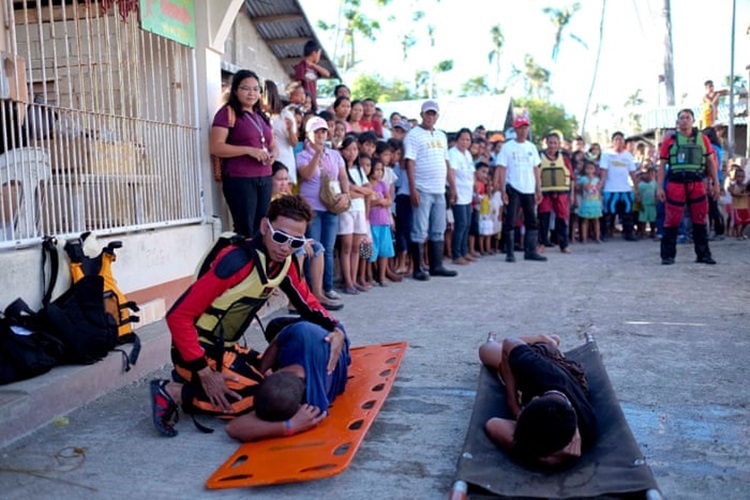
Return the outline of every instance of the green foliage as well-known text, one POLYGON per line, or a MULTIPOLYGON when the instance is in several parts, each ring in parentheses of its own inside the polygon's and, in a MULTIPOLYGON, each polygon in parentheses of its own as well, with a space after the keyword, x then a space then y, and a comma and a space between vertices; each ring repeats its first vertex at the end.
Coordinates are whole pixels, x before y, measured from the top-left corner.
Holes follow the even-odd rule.
POLYGON ((434 68, 436 73, 441 73, 448 72, 452 70, 454 66, 454 61, 452 60, 443 60, 438 63, 434 68))
MULTIPOLYGON (((552 60, 556 61, 558 56, 564 33, 574 14, 580 10, 580 3, 577 2, 568 7, 559 8, 546 7, 541 10, 548 15, 555 29, 555 41, 552 52, 552 60)), ((569 34, 570 38, 588 48, 584 41, 574 34, 569 34)))
POLYGON ((525 71, 523 75, 526 81, 527 91, 528 96, 534 96, 538 98, 545 96, 549 97, 551 90, 549 86, 550 75, 550 71, 540 66, 530 54, 526 54, 524 60, 525 71))
POLYGON ((490 93, 490 89, 485 76, 478 76, 468 80, 461 85, 461 92, 460 96, 476 96, 485 95, 490 93))
POLYGON ((413 96, 404 82, 397 80, 390 84, 383 82, 379 75, 359 75, 353 83, 351 88, 353 97, 359 99, 372 98, 379 102, 388 102, 411 99, 413 96))
POLYGON ((541 145, 542 138, 552 130, 560 130, 565 138, 570 138, 577 134, 578 124, 574 116, 570 116, 566 114, 564 107, 552 104, 544 100, 536 98, 520 99, 514 100, 515 107, 528 108, 530 118, 532 137, 534 141, 537 145, 541 145))

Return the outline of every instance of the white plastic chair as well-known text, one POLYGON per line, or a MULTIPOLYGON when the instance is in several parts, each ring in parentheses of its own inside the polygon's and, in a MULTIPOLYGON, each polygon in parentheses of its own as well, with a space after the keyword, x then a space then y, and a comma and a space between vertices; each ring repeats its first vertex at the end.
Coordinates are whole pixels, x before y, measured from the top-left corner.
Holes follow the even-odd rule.
POLYGON ((51 177, 51 167, 49 155, 46 149, 33 147, 12 149, 0 155, 0 224, 2 228, 0 235, 3 241, 19 240, 41 236, 39 214, 43 196, 45 192, 44 186, 48 183, 51 177))

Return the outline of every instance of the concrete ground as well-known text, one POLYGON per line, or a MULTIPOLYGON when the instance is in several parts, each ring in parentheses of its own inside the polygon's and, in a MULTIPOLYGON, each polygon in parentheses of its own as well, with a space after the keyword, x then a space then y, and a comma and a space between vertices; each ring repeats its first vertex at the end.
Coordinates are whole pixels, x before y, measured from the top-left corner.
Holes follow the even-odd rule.
MULTIPOLYGON (((0 488, 3 498, 140 498, 347 498, 445 498, 450 488, 471 412, 479 369, 476 351, 491 329, 502 336, 557 332, 568 349, 582 342, 583 332, 594 332, 614 387, 635 436, 666 498, 747 498, 750 481, 750 390, 748 386, 750 280, 750 242, 727 240, 711 244, 718 266, 695 265, 691 246, 679 245, 676 265, 660 266, 657 243, 651 241, 574 245, 572 256, 548 248, 549 262, 504 263, 501 256, 486 257, 474 265, 461 267, 457 278, 418 283, 412 280, 345 299, 346 306, 337 316, 344 321, 354 345, 406 340, 409 346, 393 389, 348 470, 339 476, 319 481, 247 490, 207 491, 202 484, 238 447, 220 429, 221 423, 209 421, 219 431, 211 435, 199 434, 187 417, 179 425, 180 435, 172 440, 157 436, 151 424, 147 384, 142 380, 113 392, 0 449, 0 488)), ((262 346, 260 334, 252 332, 249 341, 262 346)), ((164 367, 154 376, 168 373, 164 367)))

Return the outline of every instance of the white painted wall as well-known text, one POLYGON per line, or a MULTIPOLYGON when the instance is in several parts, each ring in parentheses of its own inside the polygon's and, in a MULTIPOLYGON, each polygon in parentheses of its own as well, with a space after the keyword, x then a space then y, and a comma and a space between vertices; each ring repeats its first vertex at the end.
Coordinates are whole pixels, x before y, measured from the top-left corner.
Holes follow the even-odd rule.
MULTIPOLYGON (((126 293, 146 288, 192 275, 197 264, 213 240, 213 228, 211 224, 189 225, 115 236, 97 238, 102 247, 112 240, 119 240, 123 242, 123 247, 116 251, 117 260, 113 266, 113 274, 121 290, 126 293)), ((34 310, 40 306, 43 292, 42 269, 42 255, 40 246, 26 249, 0 252, 0 265, 2 280, 0 288, 0 307, 4 307, 16 298, 21 296, 34 310)), ((60 257, 61 267, 60 282, 56 289, 56 294, 65 290, 70 285, 70 277, 62 247, 64 242, 60 242, 60 257)))
MULTIPOLYGON (((208 150, 208 136, 213 116, 221 101, 221 62, 223 58, 238 66, 253 69, 263 77, 285 83, 289 78, 252 25, 244 10, 239 11, 242 0, 195 0, 197 38, 195 75, 197 83, 198 132, 196 136, 203 165, 203 191, 205 223, 180 226, 98 238, 102 246, 112 240, 122 240, 123 248, 117 252, 118 259, 113 268, 113 273, 122 291, 126 293, 147 288, 192 275, 199 260, 221 230, 220 224, 214 214, 222 213, 223 198, 218 185, 213 181, 208 150), (232 60, 221 53, 225 40, 221 38, 231 32, 237 46, 232 52, 237 58, 232 60)), ((31 248, 0 250, 0 310, 17 297, 21 297, 34 309, 40 306, 43 292, 41 246, 31 248)), ((70 284, 66 261, 62 260, 61 284, 55 289, 61 292, 70 284)))

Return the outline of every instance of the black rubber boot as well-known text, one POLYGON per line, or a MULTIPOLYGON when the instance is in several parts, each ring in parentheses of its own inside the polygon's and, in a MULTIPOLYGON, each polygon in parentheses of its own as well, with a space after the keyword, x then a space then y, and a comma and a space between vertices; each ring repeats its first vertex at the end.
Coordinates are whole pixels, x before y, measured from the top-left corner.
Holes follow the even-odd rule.
POLYGON ((412 275, 413 279, 420 281, 429 281, 429 275, 423 270, 421 265, 423 256, 424 246, 422 243, 415 243, 411 242, 410 245, 411 256, 413 265, 413 273, 412 275))
POLYGON ((707 264, 716 264, 716 261, 712 258, 707 237, 707 228, 706 224, 693 224, 693 238, 696 257, 696 262, 707 264))
POLYGON ((515 262, 516 260, 514 254, 514 232, 507 232, 507 230, 504 234, 504 241, 506 257, 506 262, 515 262))
POLYGON ((550 241, 549 234, 551 215, 550 211, 545 213, 539 213, 539 244, 549 248, 554 246, 550 241))
POLYGON ((563 251, 569 246, 568 231, 568 225, 565 220, 560 218, 556 218, 555 223, 555 232, 557 235, 557 242, 561 250, 563 251))
POLYGON ((456 271, 445 269, 442 262, 444 247, 444 241, 428 241, 429 263, 429 276, 455 277, 458 273, 456 271))
POLYGON ((638 241, 639 238, 634 234, 634 228, 633 213, 628 214, 624 214, 622 219, 624 238, 627 241, 638 241))
POLYGON ((676 227, 664 227, 660 247, 660 252, 663 265, 670 265, 675 263, 677 234, 678 230, 676 227))
POLYGON ((547 261, 547 257, 538 254, 536 248, 538 235, 536 230, 527 230, 525 235, 524 242, 524 260, 541 261, 547 261))

